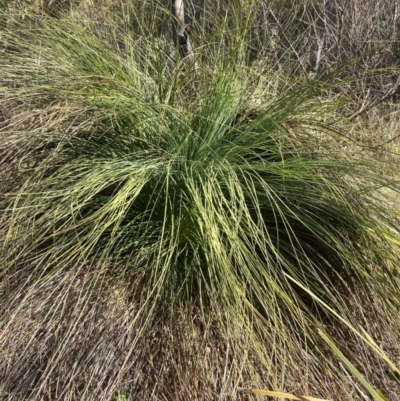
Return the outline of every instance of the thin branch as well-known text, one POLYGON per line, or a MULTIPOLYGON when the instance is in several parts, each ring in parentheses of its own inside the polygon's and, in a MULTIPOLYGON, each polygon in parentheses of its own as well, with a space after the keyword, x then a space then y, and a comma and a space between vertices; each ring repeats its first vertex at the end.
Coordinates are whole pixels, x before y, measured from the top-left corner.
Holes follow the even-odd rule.
POLYGON ((290 48, 293 53, 296 57, 303 72, 306 78, 307 77, 308 79, 308 75, 307 70, 300 56, 294 47, 291 42, 285 34, 285 33, 279 20, 274 13, 270 6, 268 4, 268 11, 274 20, 277 25, 279 30, 282 37, 290 48))
POLYGON ((384 102, 394 96, 400 93, 400 77, 399 77, 393 87, 385 95, 374 102, 368 103, 363 102, 362 106, 355 112, 351 115, 346 117, 351 121, 353 121, 362 114, 372 109, 378 105, 379 104, 384 102))

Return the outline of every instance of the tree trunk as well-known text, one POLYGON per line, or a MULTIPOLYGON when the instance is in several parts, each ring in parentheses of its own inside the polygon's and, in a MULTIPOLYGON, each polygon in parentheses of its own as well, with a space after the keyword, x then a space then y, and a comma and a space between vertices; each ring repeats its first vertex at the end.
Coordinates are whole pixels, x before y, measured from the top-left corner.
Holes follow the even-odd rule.
POLYGON ((175 45, 178 46, 181 57, 188 60, 190 62, 194 62, 194 55, 193 51, 188 35, 188 29, 190 25, 185 23, 185 16, 184 5, 183 0, 172 0, 172 12, 176 20, 173 23, 173 32, 172 32, 175 45))

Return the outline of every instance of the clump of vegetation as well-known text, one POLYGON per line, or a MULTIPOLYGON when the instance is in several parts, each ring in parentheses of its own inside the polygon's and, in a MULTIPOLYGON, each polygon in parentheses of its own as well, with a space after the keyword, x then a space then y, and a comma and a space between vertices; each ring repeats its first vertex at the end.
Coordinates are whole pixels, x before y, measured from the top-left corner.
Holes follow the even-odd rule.
MULTIPOLYGON (((340 93, 341 86, 351 87, 352 75, 329 71, 308 79, 270 70, 267 58, 252 59, 253 7, 240 14, 239 4, 233 4, 230 18, 215 13, 212 33, 198 25, 193 26, 194 62, 181 58, 168 33, 151 36, 147 34, 160 9, 147 22, 138 17, 134 26, 120 22, 134 19, 135 8, 121 20, 90 18, 82 11, 66 17, 11 13, 2 19, 0 97, 0 238, 1 372, 0 390, 4 399, 51 400, 174 399, 236 399, 238 387, 256 387, 351 400, 356 396, 345 371, 326 355, 326 347, 314 328, 325 324, 340 342, 346 340, 349 360, 373 367, 378 363, 348 327, 360 323, 378 336, 398 327, 399 287, 399 254, 394 211, 379 189, 400 190, 390 162, 362 141, 347 134, 348 122, 341 112, 349 107, 340 93)), ((379 374, 386 393, 395 394, 390 380, 379 374)))

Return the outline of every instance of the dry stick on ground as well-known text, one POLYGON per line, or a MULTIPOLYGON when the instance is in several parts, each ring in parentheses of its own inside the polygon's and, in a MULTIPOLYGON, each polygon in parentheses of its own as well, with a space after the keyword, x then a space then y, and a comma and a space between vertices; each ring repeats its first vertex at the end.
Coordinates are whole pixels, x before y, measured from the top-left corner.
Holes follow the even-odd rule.
POLYGON ((395 84, 381 97, 375 101, 370 103, 363 103, 359 109, 350 115, 346 117, 351 121, 353 121, 362 114, 374 108, 380 104, 393 97, 399 94, 400 92, 400 75, 397 79, 395 84))
POLYGON ((181 57, 187 59, 190 63, 194 62, 194 55, 191 44, 188 37, 188 25, 185 24, 185 16, 183 0, 172 0, 172 12, 175 17, 175 20, 173 24, 173 36, 175 45, 179 46, 179 50, 181 57))

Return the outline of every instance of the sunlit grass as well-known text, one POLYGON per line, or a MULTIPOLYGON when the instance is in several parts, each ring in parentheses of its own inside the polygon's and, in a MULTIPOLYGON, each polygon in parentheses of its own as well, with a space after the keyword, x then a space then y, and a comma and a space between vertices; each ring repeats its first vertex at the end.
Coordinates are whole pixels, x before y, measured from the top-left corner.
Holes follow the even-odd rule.
MULTIPOLYGON (((399 249, 395 242, 393 209, 377 191, 385 187, 395 192, 400 188, 387 161, 372 157, 373 150, 344 131, 348 122, 340 118, 341 99, 323 96, 332 87, 331 74, 303 83, 263 69, 262 61, 249 66, 244 27, 238 34, 236 45, 221 53, 224 41, 235 43, 234 29, 221 23, 219 44, 213 36, 197 51, 198 69, 178 59, 167 38, 143 38, 109 24, 100 29, 86 20, 55 20, 43 17, 28 27, 16 19, 3 36, 9 50, 0 61, 0 108, 6 117, 0 124, 1 198, 0 202, 1 274, 0 294, 2 309, 0 344, 6 355, 0 367, 5 374, 0 390, 24 399, 111 399, 121 392, 128 399, 157 399, 189 396, 227 399, 248 382, 278 391, 304 394, 308 386, 319 389, 319 397, 328 398, 333 388, 319 373, 324 364, 322 343, 315 333, 315 323, 335 324, 338 337, 352 333, 342 319, 364 323, 354 304, 381 322, 397 320, 399 249), (117 47, 122 38, 126 48, 117 47), (316 297, 330 308, 321 307, 316 297)), ((328 366, 338 379, 335 385, 345 391, 339 368, 328 366)))

